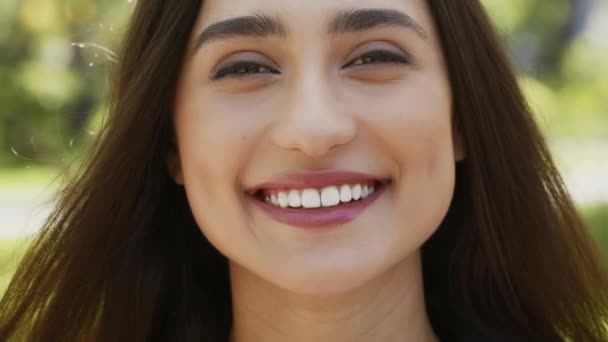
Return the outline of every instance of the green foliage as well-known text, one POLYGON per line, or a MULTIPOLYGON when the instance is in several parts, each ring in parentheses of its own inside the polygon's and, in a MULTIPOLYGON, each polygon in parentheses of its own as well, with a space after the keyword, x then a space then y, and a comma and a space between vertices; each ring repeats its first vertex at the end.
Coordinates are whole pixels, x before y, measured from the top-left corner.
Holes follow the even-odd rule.
POLYGON ((47 167, 25 167, 17 168, 8 168, 0 169, 0 189, 7 190, 20 190, 26 188, 35 188, 42 189, 52 184, 54 179, 58 174, 58 169, 47 167))
POLYGON ((603 204, 597 205, 592 207, 583 209, 583 214, 591 232, 597 242, 603 257, 608 264, 608 203, 603 204))
POLYGON ((21 165, 30 163, 62 165, 69 154, 81 144, 89 141, 91 133, 88 129, 90 118, 105 106, 108 71, 116 61, 117 57, 113 50, 120 38, 122 29, 133 5, 131 1, 73 0, 3 0, 0 5, 0 65, 0 138, 0 167, 21 165))
POLYGON ((552 139, 608 139, 608 102, 605 97, 608 92, 608 65, 605 61, 608 51, 608 46, 605 42, 605 31, 603 23, 608 19, 608 2, 602 1, 594 2, 595 7, 586 8, 583 1, 570 0, 536 1, 514 0, 510 1, 496 0, 481 0, 503 33, 506 41, 514 57, 514 63, 525 73, 521 77, 524 90, 545 131, 552 139), (575 9, 577 2, 581 8, 587 12, 575 9), (577 31, 575 28, 580 26, 586 29, 577 31))
POLYGON ((0 239, 0 297, 4 292, 9 283, 11 278, 14 273, 16 268, 26 249, 29 241, 23 238, 18 239, 0 239))

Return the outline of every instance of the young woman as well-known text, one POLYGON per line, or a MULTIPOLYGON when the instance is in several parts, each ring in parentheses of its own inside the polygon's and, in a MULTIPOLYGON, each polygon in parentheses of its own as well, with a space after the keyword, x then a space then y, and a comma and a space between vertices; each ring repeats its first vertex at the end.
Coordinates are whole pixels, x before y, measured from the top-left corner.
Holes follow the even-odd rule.
POLYGON ((232 0, 182 1, 150 0, 138 2, 123 48, 109 118, 83 169, 61 194, 59 203, 23 260, 0 305, 0 340, 5 341, 440 341, 605 341, 608 314, 607 279, 595 248, 575 210, 523 98, 496 34, 477 0, 343 0, 328 1, 232 0))

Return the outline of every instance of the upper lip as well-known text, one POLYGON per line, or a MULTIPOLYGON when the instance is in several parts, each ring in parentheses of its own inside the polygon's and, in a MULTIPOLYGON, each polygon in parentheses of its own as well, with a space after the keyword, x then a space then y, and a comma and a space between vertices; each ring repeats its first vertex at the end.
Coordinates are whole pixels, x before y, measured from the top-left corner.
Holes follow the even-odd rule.
POLYGON ((252 194, 260 190, 264 190, 319 188, 332 185, 353 184, 376 181, 383 182, 388 182, 390 178, 365 173, 346 170, 322 170, 320 171, 312 171, 286 172, 280 173, 271 179, 248 189, 247 192, 252 194))

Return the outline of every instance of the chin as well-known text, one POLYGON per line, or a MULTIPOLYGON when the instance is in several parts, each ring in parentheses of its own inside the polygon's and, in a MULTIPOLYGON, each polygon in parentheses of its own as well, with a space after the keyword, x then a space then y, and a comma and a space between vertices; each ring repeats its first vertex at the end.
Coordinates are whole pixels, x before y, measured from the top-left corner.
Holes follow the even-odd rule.
POLYGON ((378 266, 366 265, 352 265, 340 267, 328 267, 326 262, 324 267, 314 266, 308 267, 296 266, 290 267, 290 272, 284 272, 276 275, 274 283, 280 287, 294 293, 305 295, 333 295, 346 293, 364 285, 378 275, 381 270, 378 266))

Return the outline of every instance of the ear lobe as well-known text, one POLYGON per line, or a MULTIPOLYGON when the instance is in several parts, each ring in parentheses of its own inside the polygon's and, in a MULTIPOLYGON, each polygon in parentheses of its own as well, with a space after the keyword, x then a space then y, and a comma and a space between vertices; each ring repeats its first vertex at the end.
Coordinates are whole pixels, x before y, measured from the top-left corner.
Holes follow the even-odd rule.
POLYGON ((169 152, 167 160, 167 165, 169 174, 176 184, 183 185, 184 181, 183 182, 183 177, 180 158, 179 157, 179 153, 173 147, 169 152))

